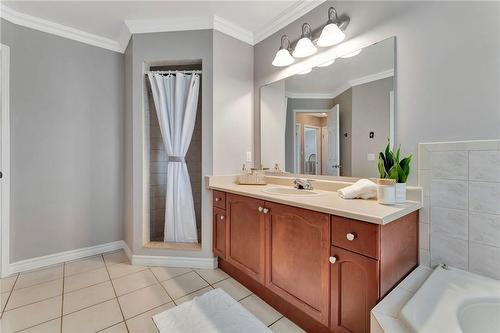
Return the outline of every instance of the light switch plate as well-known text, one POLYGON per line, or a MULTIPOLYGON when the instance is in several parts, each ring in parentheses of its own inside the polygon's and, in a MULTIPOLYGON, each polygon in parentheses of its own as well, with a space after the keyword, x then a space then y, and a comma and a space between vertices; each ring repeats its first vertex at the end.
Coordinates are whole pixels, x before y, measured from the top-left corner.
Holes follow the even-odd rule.
POLYGON ((252 153, 251 151, 247 151, 246 154, 246 162, 252 162, 252 153))
POLYGON ((367 156, 367 160, 370 161, 374 161, 375 159, 375 154, 373 153, 368 153, 367 156))

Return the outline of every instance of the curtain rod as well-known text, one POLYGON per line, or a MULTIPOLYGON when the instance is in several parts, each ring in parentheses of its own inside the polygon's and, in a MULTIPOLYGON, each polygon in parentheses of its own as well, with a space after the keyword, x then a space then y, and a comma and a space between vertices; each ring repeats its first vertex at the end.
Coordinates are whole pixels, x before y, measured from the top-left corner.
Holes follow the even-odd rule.
POLYGON ((192 74, 202 74, 202 70, 170 70, 168 71, 146 71, 145 74, 150 74, 148 73, 157 74, 173 74, 177 73, 192 74))

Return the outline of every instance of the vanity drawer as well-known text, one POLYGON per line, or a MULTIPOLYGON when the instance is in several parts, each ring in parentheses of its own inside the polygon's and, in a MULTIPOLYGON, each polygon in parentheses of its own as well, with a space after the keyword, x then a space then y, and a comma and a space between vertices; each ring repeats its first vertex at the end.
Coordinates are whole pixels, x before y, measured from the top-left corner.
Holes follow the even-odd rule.
POLYGON ((380 226, 378 225, 336 216, 332 216, 331 220, 332 240, 332 245, 339 247, 373 258, 379 259, 379 242, 380 226))
POLYGON ((213 206, 218 208, 225 209, 226 207, 226 194, 225 192, 217 191, 214 190, 213 193, 213 206))

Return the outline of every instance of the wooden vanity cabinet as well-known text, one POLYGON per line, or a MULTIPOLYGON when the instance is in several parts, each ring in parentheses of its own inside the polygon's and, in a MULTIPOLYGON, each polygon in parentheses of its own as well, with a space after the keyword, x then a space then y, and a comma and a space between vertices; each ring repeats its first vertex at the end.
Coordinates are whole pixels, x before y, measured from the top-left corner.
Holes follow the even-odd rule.
POLYGON ((345 332, 368 333, 370 325, 370 311, 376 304, 379 298, 379 261, 362 255, 336 247, 331 247, 332 258, 336 260, 331 266, 331 319, 330 328, 335 332, 345 332))
POLYGON ((220 208, 214 207, 213 210, 213 251, 215 255, 221 258, 225 259, 226 255, 226 211, 220 208))
POLYGON ((323 324, 328 326, 329 310, 329 293, 330 285, 329 276, 330 264, 327 259, 330 251, 329 237, 330 233, 330 224, 329 215, 312 211, 274 203, 266 202, 265 206, 268 210, 265 215, 266 225, 266 287, 323 324))
POLYGON ((228 193, 218 192, 214 201, 214 224, 213 251, 219 258, 219 267, 225 271, 308 332, 369 333, 370 310, 400 281, 418 265, 418 212, 411 213, 385 225, 374 224, 228 193))
POLYGON ((231 194, 227 194, 226 205, 226 211, 227 215, 226 222, 226 260, 231 264, 259 282, 264 283, 265 277, 265 262, 264 258, 265 254, 265 217, 261 211, 264 207, 264 201, 247 197, 231 194))

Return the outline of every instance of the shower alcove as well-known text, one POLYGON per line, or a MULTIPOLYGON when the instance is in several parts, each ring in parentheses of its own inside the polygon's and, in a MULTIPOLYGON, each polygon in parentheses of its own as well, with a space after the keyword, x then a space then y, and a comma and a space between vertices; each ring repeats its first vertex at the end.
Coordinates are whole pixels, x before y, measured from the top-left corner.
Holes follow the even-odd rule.
MULTIPOLYGON (((185 159, 187 165, 193 198, 198 243, 165 242, 165 217, 167 185, 167 172, 168 158, 161 132, 152 92, 152 88, 146 73, 145 80, 145 110, 144 114, 145 134, 144 140, 145 144, 145 174, 146 195, 144 235, 145 239, 144 248, 195 250, 201 249, 201 215, 203 183, 202 178, 202 95, 201 82, 204 76, 200 73, 200 84, 196 114, 196 119, 191 140, 185 159)), ((149 71, 170 71, 175 72, 202 71, 202 60, 189 61, 161 62, 149 63, 149 71)))

